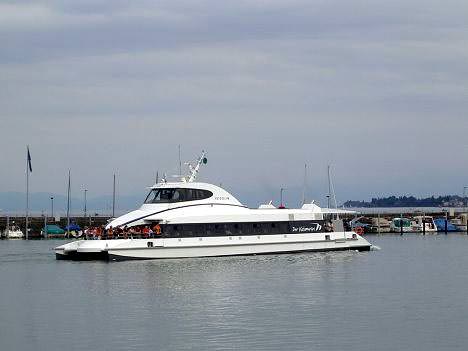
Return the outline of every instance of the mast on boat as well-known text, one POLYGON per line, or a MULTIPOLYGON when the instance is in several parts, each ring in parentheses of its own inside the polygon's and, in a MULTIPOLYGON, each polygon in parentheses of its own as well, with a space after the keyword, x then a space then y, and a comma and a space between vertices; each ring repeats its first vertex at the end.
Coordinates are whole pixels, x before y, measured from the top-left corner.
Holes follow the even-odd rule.
POLYGON ((27 241, 29 238, 29 232, 28 228, 29 226, 29 173, 32 172, 31 161, 31 159, 29 149, 29 145, 27 145, 26 169, 26 208, 25 229, 25 236, 27 241))
POLYGON ((179 176, 182 176, 181 163, 181 146, 179 143, 178 148, 178 153, 179 169, 179 173, 178 171, 179 176))
POLYGON ((304 167, 304 177, 303 186, 302 201, 302 205, 304 205, 306 201, 306 196, 307 178, 307 164, 305 164, 304 167))
POLYGON ((201 155, 198 159, 196 166, 194 167, 189 163, 187 163, 188 166, 190 171, 190 175, 186 177, 181 177, 182 182, 194 182, 198 176, 199 170, 202 164, 207 164, 206 152, 204 151, 203 150, 201 155))
POLYGON ((68 179, 67 198, 67 238, 69 237, 70 233, 70 201, 71 183, 71 172, 69 168, 68 175, 68 179))
POLYGON ((336 196, 333 183, 332 181, 331 172, 331 165, 328 165, 328 196, 327 194, 328 202, 328 208, 332 207, 330 206, 335 206, 332 208, 337 209, 337 205, 336 196), (332 201, 333 199, 333 203, 332 201))
POLYGON ((330 169, 330 165, 327 166, 328 185, 327 205, 327 208, 330 208, 331 196, 331 184, 330 169))
MULTIPOLYGON (((177 175, 173 175, 173 177, 175 177, 179 179, 179 181, 186 183, 195 181, 198 175, 201 166, 205 164, 207 164, 206 152, 204 151, 203 150, 201 156, 197 159, 197 163, 194 167, 190 162, 183 163, 188 166, 190 173, 186 176, 182 176, 181 174, 177 175)), ((159 173, 157 170, 156 175, 156 184, 163 183, 167 183, 167 177, 166 173, 163 173, 161 180, 159 182, 159 173)), ((179 160, 179 169, 181 169, 181 163, 179 160)), ((180 170, 179 173, 181 173, 180 170)), ((180 155, 179 158, 180 160, 180 155)))
POLYGON ((112 218, 115 218, 115 204, 116 186, 116 176, 114 172, 113 177, 113 189, 112 206, 112 218))

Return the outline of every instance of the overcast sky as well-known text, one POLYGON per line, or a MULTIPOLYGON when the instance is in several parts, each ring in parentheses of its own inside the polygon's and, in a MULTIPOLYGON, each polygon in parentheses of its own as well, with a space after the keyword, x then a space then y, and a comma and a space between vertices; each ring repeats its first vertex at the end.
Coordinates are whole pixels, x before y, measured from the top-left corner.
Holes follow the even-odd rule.
POLYGON ((208 152, 208 165, 201 171, 201 179, 225 186, 247 204, 278 199, 280 186, 286 188, 285 197, 291 202, 300 200, 304 162, 309 165, 308 196, 324 202, 327 163, 334 166, 334 180, 338 201, 396 194, 460 194, 468 183, 468 6, 467 0, 382 1, 334 0, 254 1, 180 1, 67 0, 58 1, 0 1, 0 68, 1 172, 0 191, 25 191, 25 144, 30 144, 33 166, 31 192, 66 193, 66 171, 71 167, 74 196, 86 187, 91 197, 112 192, 112 173, 117 172, 119 194, 143 194, 154 179, 156 171, 175 174, 178 167, 178 144, 182 145, 182 161, 195 159, 203 148, 208 152))

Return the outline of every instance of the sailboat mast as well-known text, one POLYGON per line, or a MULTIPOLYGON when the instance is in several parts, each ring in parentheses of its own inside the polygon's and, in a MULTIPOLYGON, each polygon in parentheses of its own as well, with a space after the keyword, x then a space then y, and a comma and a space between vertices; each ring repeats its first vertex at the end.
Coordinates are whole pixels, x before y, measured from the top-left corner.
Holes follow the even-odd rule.
POLYGON ((178 152, 179 168, 179 177, 183 176, 182 175, 181 164, 181 146, 179 143, 178 148, 178 152))
POLYGON ((304 177, 303 186, 302 201, 302 205, 304 205, 306 201, 306 193, 307 175, 307 164, 305 164, 304 167, 304 177))
POLYGON ((328 180, 328 188, 327 203, 327 207, 330 208, 331 194, 331 185, 330 170, 330 166, 329 164, 327 168, 328 180))
POLYGON ((332 179, 331 170, 331 165, 328 165, 328 208, 329 206, 329 209, 332 204, 336 210, 337 207, 337 204, 335 191, 332 179))
POLYGON ((67 237, 69 237, 70 227, 70 205, 71 179, 71 172, 69 168, 68 176, 68 180, 67 197, 67 237))
POLYGON ((113 179, 113 195, 112 212, 112 218, 116 217, 115 216, 115 196, 116 180, 116 176, 114 172, 113 179))
POLYGON ((25 228, 25 232, 26 240, 28 240, 29 234, 28 228, 29 224, 29 146, 27 146, 26 168, 26 209, 25 228))

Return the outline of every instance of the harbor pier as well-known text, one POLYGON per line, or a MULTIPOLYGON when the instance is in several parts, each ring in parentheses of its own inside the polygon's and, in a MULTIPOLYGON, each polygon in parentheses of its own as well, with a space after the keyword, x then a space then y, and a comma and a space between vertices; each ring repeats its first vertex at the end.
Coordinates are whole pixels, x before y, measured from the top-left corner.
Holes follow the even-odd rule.
POLYGON ((348 225, 350 230, 359 226, 365 235, 370 233, 381 234, 393 232, 403 234, 407 232, 420 232, 425 235, 428 232, 437 232, 441 233, 456 232, 466 232, 468 235, 468 228, 467 224, 468 218, 468 208, 464 207, 392 207, 384 208, 371 207, 367 208, 345 208, 357 213, 347 215, 343 218, 348 225), (410 229, 404 228, 403 224, 406 220, 413 227, 410 229), (430 230, 430 225, 435 226, 434 230, 430 230), (392 220, 394 223, 392 229, 392 220), (417 226, 421 227, 418 230, 417 226))
MULTIPOLYGON (((47 238, 41 234, 41 232, 45 225, 55 225, 61 228, 65 228, 67 225, 67 217, 53 217, 41 215, 30 215, 28 219, 29 235, 29 239, 36 239, 47 238)), ((99 227, 108 223, 108 220, 112 218, 110 215, 90 215, 86 216, 80 215, 70 217, 70 223, 76 224, 82 228, 89 227, 99 227)), ((20 228, 23 233, 25 233, 26 220, 26 216, 17 214, 15 215, 0 215, 0 233, 4 233, 8 227, 10 228, 15 227, 20 228)))
MULTIPOLYGON (((468 216, 468 208, 394 208, 345 208, 348 210, 355 211, 357 213, 342 215, 346 230, 358 230, 360 234, 385 234, 390 232, 403 234, 407 232, 420 232, 424 234, 429 231, 425 221, 437 220, 438 225, 433 232, 445 233, 455 231, 468 233, 468 228, 467 224, 468 216), (403 228, 403 221, 408 220, 415 227, 417 219, 421 220, 420 230, 403 228), (399 222, 401 226, 396 228, 391 226, 392 221, 399 218, 403 219, 399 222)), ((28 220, 29 232, 28 239, 44 239, 48 238, 41 233, 45 225, 55 225, 61 228, 65 229, 67 225, 67 217, 56 217, 46 216, 42 214, 30 215, 28 220)), ((90 214, 85 216, 83 214, 70 216, 70 223, 78 225, 82 229, 89 227, 101 227, 107 224, 112 217, 109 213, 108 215, 90 214)), ((0 233, 4 234, 7 228, 17 227, 25 234, 26 218, 25 214, 0 214, 0 233)), ((5 234, 1 236, 5 239, 5 234)))

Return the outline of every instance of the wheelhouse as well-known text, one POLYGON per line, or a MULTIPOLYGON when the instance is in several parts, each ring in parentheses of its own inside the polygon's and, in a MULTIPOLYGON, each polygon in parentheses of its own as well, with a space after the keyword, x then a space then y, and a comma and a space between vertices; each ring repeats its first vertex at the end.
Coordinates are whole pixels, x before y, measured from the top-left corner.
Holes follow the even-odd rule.
POLYGON ((213 194, 211 191, 203 189, 181 188, 155 188, 150 191, 144 202, 146 204, 171 203, 191 201, 202 200, 207 199, 213 196, 213 194))

